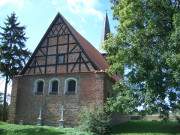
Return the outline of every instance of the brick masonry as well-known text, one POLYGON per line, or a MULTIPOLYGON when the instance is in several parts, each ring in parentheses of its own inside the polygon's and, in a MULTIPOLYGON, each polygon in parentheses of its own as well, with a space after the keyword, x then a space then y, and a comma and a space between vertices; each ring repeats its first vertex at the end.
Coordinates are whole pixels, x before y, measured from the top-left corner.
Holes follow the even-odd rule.
POLYGON ((10 107, 9 114, 9 121, 13 123, 19 123, 22 119, 25 124, 36 124, 39 113, 40 107, 42 107, 42 118, 43 124, 48 125, 58 125, 58 120, 60 120, 60 110, 59 112, 60 105, 64 105, 65 110, 64 115, 65 125, 72 126, 78 124, 78 120, 79 112, 83 106, 89 107, 96 105, 102 105, 104 102, 107 96, 110 92, 112 83, 109 77, 103 72, 88 72, 84 73, 76 73, 66 74, 32 75, 25 75, 16 77, 13 79, 12 94, 10 107), (65 84, 65 79, 72 77, 77 79, 77 89, 76 94, 70 95, 64 94, 65 84), (54 95, 48 94, 49 85, 50 81, 53 77, 59 80, 59 89, 58 94, 54 95), (43 79, 45 83, 44 90, 42 95, 36 95, 34 91, 35 82, 39 79, 43 79))

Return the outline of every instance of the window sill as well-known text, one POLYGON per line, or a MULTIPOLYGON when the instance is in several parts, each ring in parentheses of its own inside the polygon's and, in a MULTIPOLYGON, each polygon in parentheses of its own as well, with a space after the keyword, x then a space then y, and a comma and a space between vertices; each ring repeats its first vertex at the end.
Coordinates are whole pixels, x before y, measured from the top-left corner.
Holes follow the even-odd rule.
POLYGON ((43 92, 36 92, 35 95, 43 95, 43 92))
POLYGON ((58 95, 58 92, 50 92, 49 95, 58 95))
POLYGON ((73 92, 66 92, 65 95, 75 95, 77 93, 73 92))

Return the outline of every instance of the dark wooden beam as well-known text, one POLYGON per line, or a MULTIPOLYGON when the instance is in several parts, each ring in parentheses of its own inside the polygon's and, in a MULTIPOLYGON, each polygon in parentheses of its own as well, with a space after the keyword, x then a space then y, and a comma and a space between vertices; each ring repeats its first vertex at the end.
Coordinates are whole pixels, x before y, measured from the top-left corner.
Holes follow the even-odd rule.
POLYGON ((73 71, 75 67, 79 62, 80 57, 78 57, 76 61, 71 70, 71 73, 73 71))
MULTIPOLYGON (((63 43, 65 44, 58 44, 58 46, 66 46, 68 43, 63 43)), ((68 45, 73 44, 77 44, 75 42, 73 43, 69 43, 70 44, 68 45)), ((48 47, 53 47, 57 45, 52 45, 48 47)), ((46 46, 42 46, 41 48, 46 48, 46 46)))
POLYGON ((39 50, 43 55, 44 57, 45 55, 45 54, 41 49, 40 47, 39 50))
MULTIPOLYGON (((69 52, 68 54, 79 54, 80 52, 69 52)), ((56 54, 49 54, 49 55, 47 55, 47 56, 56 56, 56 54)), ((36 56, 37 58, 40 58, 45 56, 36 56)), ((63 53, 64 55, 67 55, 67 53, 63 53)), ((46 56, 46 55, 45 55, 46 56)))
POLYGON ((38 67, 41 74, 43 74, 40 66, 39 65, 38 61, 36 59, 36 62, 37 66, 35 67, 38 67))
MULTIPOLYGON (((71 64, 87 64, 91 62, 85 62, 81 61, 81 63, 80 62, 76 60, 76 62, 72 62, 64 63, 58 63, 57 65, 62 65, 71 64)), ((47 65, 39 65, 39 67, 43 67, 56 66, 56 65, 57 64, 49 64, 47 65)), ((31 66, 31 68, 34 68, 36 66, 31 66)))
POLYGON ((54 34, 55 32, 56 27, 57 29, 57 25, 54 25, 51 30, 53 35, 56 35, 54 34), (54 28, 54 29, 53 30, 53 28, 54 28))
POLYGON ((32 69, 33 68, 28 67, 30 68, 27 68, 27 72, 28 70, 27 74, 29 74, 32 69))
POLYGON ((90 70, 88 64, 87 66, 87 61, 86 63, 83 57, 81 57, 82 60, 86 67, 89 72, 90 70))
POLYGON ((35 67, 34 70, 34 75, 36 72, 36 57, 35 55, 34 60, 35 67))
MULTIPOLYGON (((69 34, 62 34, 64 35, 60 34, 62 35, 56 35, 48 36, 48 38, 53 38, 57 36, 62 36, 67 35, 69 34)), ((61 30, 60 28, 59 32, 61 30)))
POLYGON ((57 69, 58 61, 58 37, 57 35, 57 39, 56 52, 56 60, 55 73, 57 73, 57 69))
POLYGON ((47 38, 46 53, 45 60, 45 75, 47 72, 47 61, 48 49, 49 42, 49 38, 47 38))
POLYGON ((71 52, 79 45, 76 44, 70 51, 69 53, 73 53, 71 52))
POLYGON ((79 54, 79 72, 81 72, 81 61, 82 57, 81 59, 82 55, 81 57, 81 51, 79 54))
POLYGON ((62 35, 65 35, 66 26, 63 28, 62 26, 62 35))
POLYGON ((60 28, 58 31, 57 35, 61 36, 59 34, 59 33, 61 30, 63 26, 63 23, 62 25, 61 23, 60 28))
POLYGON ((68 39, 67 52, 67 56, 66 54, 67 57, 66 64, 67 62, 66 66, 66 70, 67 74, 69 70, 68 69, 68 64, 69 58, 68 60, 69 56, 69 36, 68 34, 68 38, 67 41, 68 39))

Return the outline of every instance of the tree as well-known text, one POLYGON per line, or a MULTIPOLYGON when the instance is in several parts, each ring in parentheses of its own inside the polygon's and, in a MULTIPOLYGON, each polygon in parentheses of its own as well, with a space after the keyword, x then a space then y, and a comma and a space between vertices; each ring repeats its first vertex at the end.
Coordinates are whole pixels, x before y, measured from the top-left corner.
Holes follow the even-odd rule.
POLYGON ((24 26, 20 26, 20 23, 16 21, 18 20, 14 12, 9 16, 7 16, 7 18, 5 22, 4 21, 5 26, 4 27, 0 27, 3 32, 0 33, 0 72, 5 78, 4 98, 3 105, 3 119, 5 122, 6 118, 5 120, 6 101, 7 87, 10 80, 11 79, 21 71, 25 63, 29 57, 30 53, 25 47, 25 42, 27 39, 25 36, 25 31, 24 33, 25 28, 24 26))
POLYGON ((105 42, 104 47, 108 54, 108 60, 110 64, 109 72, 112 76, 114 73, 123 75, 122 79, 113 87, 116 92, 116 96, 109 101, 112 105, 112 109, 125 111, 126 113, 130 113, 141 110, 146 113, 150 113, 159 112, 163 118, 168 118, 169 111, 176 107, 180 99, 180 86, 179 79, 180 59, 179 55, 180 49, 180 34, 179 27, 180 21, 179 17, 180 11, 180 4, 178 0, 112 0, 112 7, 114 18, 119 22, 116 35, 109 35, 109 39, 105 42))
POLYGON ((0 120, 2 120, 3 110, 3 93, 0 93, 0 120))
POLYGON ((4 113, 4 117, 7 118, 8 114, 8 103, 6 101, 6 110, 3 110, 3 105, 4 97, 4 93, 0 93, 0 121, 3 120, 3 115, 4 113))
MULTIPOLYGON (((180 86, 180 13, 176 13, 173 18, 174 22, 173 22, 175 30, 174 31, 171 35, 172 45, 173 49, 175 47, 177 48, 173 50, 177 52, 173 52, 175 53, 168 59, 167 58, 167 62, 171 68, 172 68, 174 77, 179 84, 180 86)), ((179 111, 180 113, 180 101, 178 100, 176 105, 173 110, 175 115, 177 114, 179 116, 176 116, 177 119, 180 123, 179 111)), ((180 94, 179 92, 178 94, 180 94)))

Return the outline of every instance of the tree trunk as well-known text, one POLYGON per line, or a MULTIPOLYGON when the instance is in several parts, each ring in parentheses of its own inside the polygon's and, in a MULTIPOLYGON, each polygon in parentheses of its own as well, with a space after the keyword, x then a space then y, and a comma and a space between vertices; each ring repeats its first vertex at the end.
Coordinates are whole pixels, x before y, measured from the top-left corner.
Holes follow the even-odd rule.
POLYGON ((6 121, 7 117, 7 113, 6 102, 7 90, 8 80, 8 76, 6 74, 6 78, 4 91, 4 95, 3 108, 3 121, 6 121))

